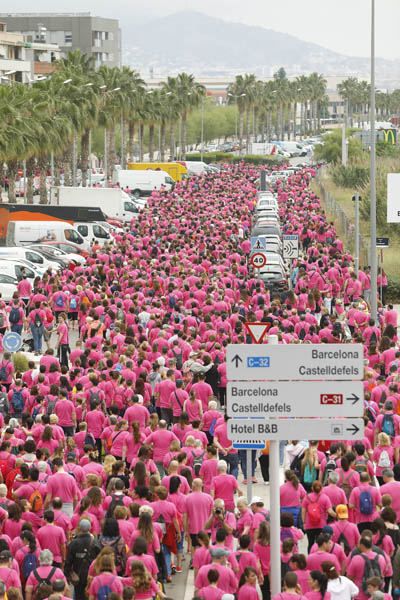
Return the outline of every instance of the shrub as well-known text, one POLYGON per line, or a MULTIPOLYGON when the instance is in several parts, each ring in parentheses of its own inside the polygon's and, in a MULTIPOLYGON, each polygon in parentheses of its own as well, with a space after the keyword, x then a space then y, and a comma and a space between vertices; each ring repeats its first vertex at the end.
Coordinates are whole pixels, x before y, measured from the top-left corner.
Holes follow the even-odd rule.
POLYGON ((15 370, 21 373, 23 373, 27 371, 29 367, 27 358, 24 354, 20 352, 16 352, 13 358, 13 362, 15 370))

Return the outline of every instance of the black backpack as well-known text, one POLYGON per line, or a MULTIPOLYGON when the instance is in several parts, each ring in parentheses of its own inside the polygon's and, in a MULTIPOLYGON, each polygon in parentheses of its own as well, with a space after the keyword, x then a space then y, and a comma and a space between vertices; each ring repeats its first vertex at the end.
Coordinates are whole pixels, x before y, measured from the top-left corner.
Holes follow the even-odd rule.
POLYGON ((113 494, 111 497, 111 502, 107 511, 106 517, 111 519, 114 515, 114 511, 117 506, 124 506, 123 497, 122 495, 117 495, 113 494))

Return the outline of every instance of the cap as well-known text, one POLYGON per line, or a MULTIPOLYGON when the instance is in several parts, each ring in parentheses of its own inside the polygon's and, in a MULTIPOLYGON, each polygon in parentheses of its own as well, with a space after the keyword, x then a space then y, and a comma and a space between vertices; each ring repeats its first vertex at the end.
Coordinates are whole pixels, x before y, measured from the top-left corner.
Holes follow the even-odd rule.
POLYGON ((253 496, 250 502, 250 505, 257 503, 262 503, 264 502, 262 498, 258 496, 254 496, 254 498, 253 496))
POLYGON ((341 518, 348 518, 348 509, 346 505, 341 504, 336 506, 336 512, 338 517, 341 518))
POLYGON ((91 524, 89 520, 87 519, 82 519, 79 523, 78 527, 80 531, 86 532, 91 530, 91 524))
POLYGON ((220 558, 225 557, 230 555, 230 551, 224 548, 220 547, 214 547, 216 548, 211 548, 210 551, 212 558, 220 558))
POLYGON ((334 532, 332 527, 328 525, 325 525, 322 529, 322 533, 325 534, 333 535, 334 532))

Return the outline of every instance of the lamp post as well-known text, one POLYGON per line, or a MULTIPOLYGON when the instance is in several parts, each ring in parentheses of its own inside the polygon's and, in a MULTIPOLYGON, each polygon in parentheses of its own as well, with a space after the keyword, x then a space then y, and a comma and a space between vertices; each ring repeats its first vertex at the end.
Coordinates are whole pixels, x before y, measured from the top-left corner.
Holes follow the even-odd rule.
POLYGON ((376 149, 375 126, 375 0, 371 0, 371 87, 370 110, 370 131, 371 135, 370 164, 370 256, 371 278, 371 315, 376 323, 377 315, 377 266, 376 243, 376 149))

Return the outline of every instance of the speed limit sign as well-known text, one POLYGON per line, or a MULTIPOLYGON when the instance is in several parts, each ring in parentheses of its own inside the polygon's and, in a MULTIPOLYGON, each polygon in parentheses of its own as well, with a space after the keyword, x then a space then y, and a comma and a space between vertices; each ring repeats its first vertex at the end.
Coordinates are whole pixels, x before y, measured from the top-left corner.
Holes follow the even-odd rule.
POLYGON ((258 252, 252 255, 250 260, 251 264, 254 268, 261 268, 265 266, 267 261, 266 259, 266 255, 264 253, 258 252))

